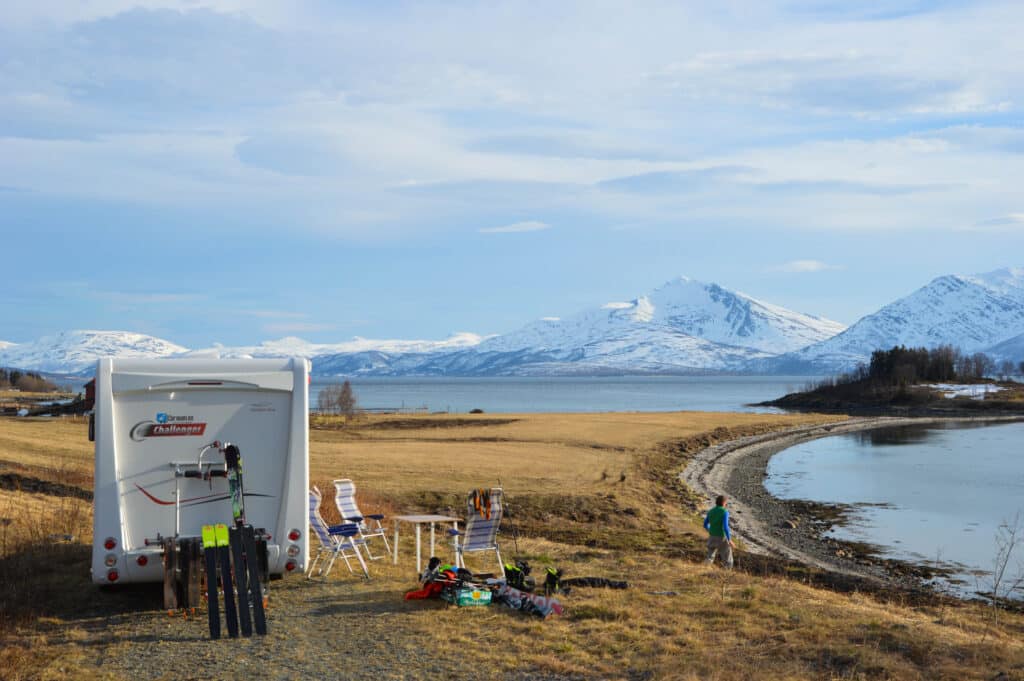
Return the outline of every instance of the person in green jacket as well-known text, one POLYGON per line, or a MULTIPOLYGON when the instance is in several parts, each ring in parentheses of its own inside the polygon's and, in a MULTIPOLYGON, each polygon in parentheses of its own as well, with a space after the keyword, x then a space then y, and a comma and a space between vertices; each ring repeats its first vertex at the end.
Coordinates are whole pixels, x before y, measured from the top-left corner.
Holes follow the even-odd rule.
POLYGON ((733 545, 729 525, 729 512, 725 508, 728 502, 726 495, 719 495, 716 499, 716 506, 708 511, 703 524, 709 535, 707 543, 708 550, 706 563, 713 564, 716 554, 720 554, 723 563, 728 569, 733 567, 733 545))

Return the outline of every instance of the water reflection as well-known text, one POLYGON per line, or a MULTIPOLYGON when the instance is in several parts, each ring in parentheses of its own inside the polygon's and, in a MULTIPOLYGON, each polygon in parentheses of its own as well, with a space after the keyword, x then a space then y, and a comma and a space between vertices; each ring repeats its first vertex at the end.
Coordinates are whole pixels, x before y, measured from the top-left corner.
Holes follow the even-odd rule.
POLYGON ((951 422, 935 422, 926 424, 911 424, 887 427, 855 432, 851 436, 859 445, 876 446, 892 446, 921 444, 938 439, 943 431, 954 430, 971 430, 991 427, 991 424, 979 423, 951 422))
MULTIPOLYGON (((770 460, 764 486, 776 497, 846 505, 855 509, 847 524, 836 527, 833 536, 840 539, 867 541, 884 546, 884 555, 921 562, 937 562, 937 556, 952 566, 965 585, 985 584, 976 574, 990 574, 997 544, 996 532, 999 524, 1024 508, 1024 459, 1020 456, 1024 433, 1024 423, 982 424, 943 423, 882 428, 807 442, 779 453, 770 460)), ((1014 560, 1014 565, 1024 559, 1024 546, 1014 560)))
POLYGON ((863 446, 901 445, 918 444, 925 442, 934 436, 934 431, 925 426, 907 425, 861 431, 852 434, 858 445, 863 446))

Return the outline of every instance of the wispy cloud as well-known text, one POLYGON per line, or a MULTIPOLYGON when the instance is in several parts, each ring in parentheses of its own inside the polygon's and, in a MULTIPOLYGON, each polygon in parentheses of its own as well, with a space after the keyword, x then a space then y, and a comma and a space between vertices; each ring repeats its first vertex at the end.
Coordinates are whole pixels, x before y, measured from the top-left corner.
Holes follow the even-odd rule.
POLYGON ((998 217, 977 222, 971 227, 967 228, 967 231, 1001 231, 1024 226, 1024 213, 1010 213, 1003 216, 998 217))
POLYGON ((193 303, 205 299, 205 296, 197 294, 161 292, 134 292, 99 290, 85 290, 84 296, 93 299, 121 305, 139 305, 164 304, 193 303))
POLYGON ((256 309, 254 310, 241 310, 240 313, 244 315, 262 319, 303 319, 309 316, 304 313, 288 311, 265 309, 256 309))
POLYGON ((524 221, 507 225, 495 227, 482 228, 478 230, 481 233, 486 233, 490 234, 497 233, 511 233, 532 232, 550 229, 550 225, 546 223, 538 221, 524 221))
POLYGON ((300 322, 284 323, 269 324, 262 326, 263 330, 272 333, 295 333, 325 331, 336 329, 335 325, 327 324, 300 322))
POLYGON ((768 272, 799 273, 808 273, 844 269, 842 266, 832 265, 819 260, 807 259, 788 261, 783 264, 768 268, 768 272))

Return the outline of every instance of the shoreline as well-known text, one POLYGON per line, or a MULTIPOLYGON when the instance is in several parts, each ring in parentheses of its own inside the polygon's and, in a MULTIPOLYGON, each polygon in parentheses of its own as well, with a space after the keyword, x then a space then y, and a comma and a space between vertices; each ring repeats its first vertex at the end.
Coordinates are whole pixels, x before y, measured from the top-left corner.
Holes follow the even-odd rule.
POLYGON ((748 552, 779 557, 837 574, 867 579, 882 585, 921 586, 924 581, 943 572, 943 568, 881 557, 876 546, 824 537, 824 532, 840 521, 847 510, 844 506, 775 498, 763 485, 769 460, 774 454, 793 446, 824 437, 893 426, 941 423, 1009 423, 1022 421, 1021 416, 919 417, 870 416, 855 417, 837 423, 800 427, 723 442, 700 450, 678 477, 696 493, 711 499, 719 493, 729 496, 732 524, 748 552))

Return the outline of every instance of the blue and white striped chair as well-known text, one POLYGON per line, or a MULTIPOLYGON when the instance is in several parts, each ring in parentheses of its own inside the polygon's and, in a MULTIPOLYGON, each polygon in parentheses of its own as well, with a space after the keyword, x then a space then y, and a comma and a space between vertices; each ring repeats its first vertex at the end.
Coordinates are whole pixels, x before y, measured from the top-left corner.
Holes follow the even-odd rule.
POLYGON ((390 555, 391 550, 382 521, 385 515, 375 514, 364 515, 359 509, 355 501, 356 490, 354 482, 350 479, 341 479, 333 481, 336 490, 335 503, 343 522, 354 523, 358 525, 360 538, 364 541, 367 555, 372 561, 390 555), (371 551, 368 540, 379 536, 385 544, 385 551, 383 555, 374 556, 371 551))
POLYGON ((498 574, 504 574, 504 567, 497 542, 497 538, 503 511, 502 488, 492 488, 488 490, 472 490, 467 497, 467 512, 465 529, 461 531, 449 530, 455 541, 456 562, 458 567, 465 567, 464 554, 469 552, 494 551, 499 567, 498 574))
POLYGON ((355 558, 361 566, 365 577, 369 578, 367 567, 359 548, 363 541, 357 538, 359 533, 358 526, 354 523, 345 523, 329 527, 322 517, 320 511, 322 496, 318 488, 314 486, 309 492, 309 521, 314 534, 319 538, 320 544, 306 574, 307 579, 311 579, 319 562, 320 568, 316 575, 326 578, 329 574, 337 557, 341 556, 352 574, 355 574, 349 559, 355 558), (326 568, 320 563, 321 559, 326 560, 326 568))

